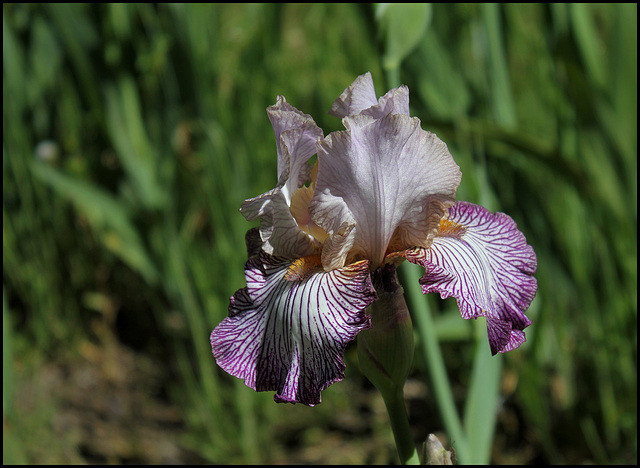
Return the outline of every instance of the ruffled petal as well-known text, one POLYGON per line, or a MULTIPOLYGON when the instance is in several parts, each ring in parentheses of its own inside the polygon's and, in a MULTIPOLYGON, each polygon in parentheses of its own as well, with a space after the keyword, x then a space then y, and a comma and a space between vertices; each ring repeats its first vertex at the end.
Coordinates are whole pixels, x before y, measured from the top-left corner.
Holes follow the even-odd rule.
POLYGON ((409 116, 409 90, 406 84, 388 91, 383 97, 382 96, 376 105, 362 111, 360 115, 367 115, 375 119, 379 119, 389 114, 403 114, 409 116))
POLYGON ((348 225, 347 223, 343 223, 339 230, 328 238, 323 245, 321 257, 323 266, 326 271, 329 271, 336 268, 339 268, 344 265, 355 240, 355 236, 351 236, 351 232, 355 229, 355 225, 348 225))
POLYGON ((316 153, 316 141, 323 137, 323 133, 310 115, 303 113, 289 104, 283 96, 278 96, 276 104, 266 109, 274 131, 277 147, 277 154, 278 186, 283 187, 283 193, 289 204, 292 193, 299 187, 308 181, 311 168, 306 162, 316 153))
POLYGON ((347 116, 355 115, 372 106, 378 104, 372 77, 370 71, 365 74, 358 76, 350 86, 344 90, 340 96, 333 104, 329 114, 336 117, 343 118, 347 116))
POLYGON ((378 100, 376 95, 371 73, 369 72, 360 76, 349 86, 333 104, 329 114, 338 117, 343 118, 356 115, 366 115, 374 119, 379 119, 390 113, 396 113, 409 115, 409 90, 407 86, 403 85, 389 91, 382 97, 378 100))
POLYGON ((259 230, 263 245, 262 249, 272 255, 294 258, 320 253, 321 243, 312 236, 300 229, 291 212, 283 193, 279 187, 258 197, 247 200, 242 204, 241 211, 249 219, 260 218, 260 225, 259 230))
POLYGON ((311 167, 307 162, 316 152, 316 141, 323 136, 322 130, 317 126, 311 117, 287 103, 284 97, 278 96, 276 104, 266 109, 276 135, 278 163, 278 183, 275 188, 259 196, 243 201, 240 211, 248 221, 260 218, 260 234, 265 252, 274 255, 295 258, 316 253, 319 249, 320 243, 309 234, 301 231, 290 209, 294 192, 310 179, 311 167))
POLYGON ((407 254, 407 259, 425 267, 426 272, 420 281, 424 293, 439 292, 442 298, 455 297, 464 319, 486 316, 491 353, 510 351, 518 347, 525 341, 524 330, 531 322, 524 314, 534 297, 537 289, 537 281, 533 275, 538 267, 535 253, 511 217, 503 213, 492 213, 480 206, 465 202, 458 202, 448 210, 448 215, 441 221, 439 231, 430 248, 416 250, 407 254))
POLYGON ((372 120, 370 116, 360 115, 344 118, 350 129, 330 134, 318 146, 319 173, 315 192, 309 207, 312 219, 330 235, 335 235, 343 225, 357 225, 350 235, 355 236, 351 258, 365 258, 369 260, 372 270, 381 265, 392 238, 399 239, 404 243, 403 248, 417 246, 428 247, 447 208, 454 203, 455 193, 461 178, 461 173, 444 143, 434 134, 420 128, 420 120, 403 114, 389 114, 380 119, 372 120))
POLYGON ((232 375, 243 379, 246 385, 258 391, 277 391, 274 399, 278 402, 302 403, 311 406, 321 402, 320 392, 335 382, 343 379, 345 366, 343 356, 346 345, 363 329, 370 327, 370 319, 365 312, 366 307, 376 299, 376 293, 371 283, 366 260, 331 272, 322 272, 319 262, 311 258, 292 261, 267 255, 263 253, 247 262, 246 269, 247 287, 240 290, 230 299, 229 315, 213 331, 210 338, 213 354, 219 366, 232 375))

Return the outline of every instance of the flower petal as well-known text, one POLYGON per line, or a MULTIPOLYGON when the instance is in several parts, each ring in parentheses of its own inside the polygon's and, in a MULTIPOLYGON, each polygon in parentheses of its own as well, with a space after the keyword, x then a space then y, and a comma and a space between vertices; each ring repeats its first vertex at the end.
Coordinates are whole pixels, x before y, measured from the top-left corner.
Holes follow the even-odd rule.
POLYGON ((375 119, 379 119, 389 114, 403 114, 409 116, 409 90, 406 84, 388 91, 383 97, 382 96, 376 105, 362 111, 360 115, 368 115, 375 119))
POLYGON ((356 237, 351 235, 351 233, 356 225, 348 225, 347 223, 343 223, 339 230, 328 238, 323 245, 321 257, 323 266, 326 272, 327 271, 338 268, 345 264, 345 261, 352 247, 356 237))
POLYGON ((535 253, 511 217, 503 213, 492 213, 480 206, 465 202, 459 202, 449 209, 447 217, 441 222, 438 234, 430 248, 417 250, 406 255, 409 260, 425 267, 426 272, 420 281, 424 293, 439 292, 442 298, 455 297, 464 319, 486 316, 491 353, 505 352, 519 347, 525 340, 524 330, 531 322, 524 314, 534 297, 537 289, 537 282, 533 275, 538 267, 535 253))
POLYGON ((247 262, 246 269, 247 287, 239 290, 231 299, 229 314, 213 331, 210 338, 214 356, 219 366, 232 375, 244 379, 246 385, 258 391, 276 390, 276 402, 297 402, 312 406, 321 402, 320 392, 344 377, 343 353, 347 343, 353 339, 359 331, 370 326, 370 319, 365 312, 366 307, 376 299, 376 293, 371 283, 366 260, 326 273, 313 268, 319 263, 301 260, 294 262, 263 253, 247 262))
POLYGON ((357 259, 359 255, 370 260, 372 270, 381 265, 392 238, 402 240, 404 248, 417 246, 426 247, 434 236, 445 210, 453 204, 456 190, 461 178, 461 173, 444 143, 434 134, 420 128, 420 120, 403 114, 389 114, 374 121, 369 116, 357 115, 343 119, 349 126, 348 130, 332 133, 318 144, 319 173, 315 192, 309 208, 312 219, 330 235, 336 234, 342 226, 355 224, 356 228, 351 233, 355 238, 352 255, 357 259))
POLYGON ((286 199, 290 203, 291 196, 294 191, 309 180, 310 167, 307 162, 316 152, 315 144, 318 139, 323 137, 323 133, 310 115, 303 113, 289 104, 283 96, 278 96, 276 104, 267 108, 267 113, 272 125, 276 139, 278 160, 277 164, 278 176, 278 186, 282 187, 286 199))
POLYGON ((344 90, 340 96, 333 104, 329 114, 336 117, 343 118, 347 116, 356 115, 365 109, 378 104, 372 77, 370 71, 365 74, 358 76, 350 86, 344 90))
POLYGON ((401 113, 409 116, 409 91, 408 87, 404 85, 389 91, 379 100, 377 99, 371 73, 369 72, 360 76, 349 86, 333 104, 329 114, 341 118, 362 114, 367 115, 375 119, 379 119, 390 113, 401 113))
POLYGON ((312 236, 301 230, 292 214, 283 192, 279 187, 258 197, 244 201, 241 210, 247 217, 251 214, 251 219, 260 218, 260 236, 263 242, 262 249, 272 255, 290 258, 297 258, 318 253, 321 249, 321 244, 312 236))
POLYGON ((290 210, 293 193, 310 179, 311 167, 308 163, 309 158, 316 153, 316 141, 323 136, 322 130, 317 126, 311 117, 287 103, 284 97, 278 96, 276 104, 266 109, 276 137, 278 161, 278 185, 273 189, 259 196, 244 201, 240 210, 247 220, 251 221, 260 217, 260 235, 264 244, 263 247, 269 254, 294 258, 315 253, 319 248, 319 243, 308 234, 301 231, 290 210))

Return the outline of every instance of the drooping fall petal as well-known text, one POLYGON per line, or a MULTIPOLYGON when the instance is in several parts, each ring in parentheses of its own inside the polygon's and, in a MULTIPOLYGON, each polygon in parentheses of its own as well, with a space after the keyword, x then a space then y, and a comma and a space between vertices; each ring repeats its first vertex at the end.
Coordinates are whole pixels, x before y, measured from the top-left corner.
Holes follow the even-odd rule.
POLYGON ((492 213, 480 206, 465 202, 458 202, 448 210, 448 216, 441 221, 438 233, 430 248, 416 250, 406 255, 409 260, 425 267, 426 273, 420 280, 424 293, 439 292, 442 298, 455 297, 464 319, 487 317, 488 334, 492 353, 509 351, 518 347, 525 341, 524 329, 532 322, 523 314, 535 296, 537 283, 533 276, 537 267, 537 260, 534 252, 512 218, 503 213, 492 213))
POLYGON ((247 287, 239 290, 231 299, 230 314, 213 331, 210 338, 213 353, 218 365, 230 374, 243 379, 246 385, 258 391, 277 391, 274 399, 278 402, 298 402, 311 406, 320 403, 320 392, 344 377, 343 353, 346 346, 361 330, 370 327, 370 319, 364 310, 377 297, 370 279, 367 262, 363 261, 329 272, 322 272, 319 260, 308 258, 294 261, 270 256, 262 252, 259 256, 248 260, 246 267, 247 287))

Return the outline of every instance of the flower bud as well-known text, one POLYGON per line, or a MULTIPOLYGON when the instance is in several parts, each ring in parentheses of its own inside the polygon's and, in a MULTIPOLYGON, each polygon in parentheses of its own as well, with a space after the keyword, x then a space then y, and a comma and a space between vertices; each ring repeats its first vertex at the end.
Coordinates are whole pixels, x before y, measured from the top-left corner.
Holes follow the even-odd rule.
POLYGON ((369 306, 368 311, 371 316, 372 328, 362 331, 358 336, 358 356, 361 369, 367 377, 384 395, 390 392, 395 392, 403 387, 411 368, 414 350, 413 332, 411 318, 398 280, 395 266, 387 264, 374 271, 372 276, 374 286, 379 299, 369 306))
POLYGON ((452 452, 446 450, 437 437, 433 434, 429 434, 428 438, 423 445, 422 464, 427 465, 453 465, 453 461, 452 452))

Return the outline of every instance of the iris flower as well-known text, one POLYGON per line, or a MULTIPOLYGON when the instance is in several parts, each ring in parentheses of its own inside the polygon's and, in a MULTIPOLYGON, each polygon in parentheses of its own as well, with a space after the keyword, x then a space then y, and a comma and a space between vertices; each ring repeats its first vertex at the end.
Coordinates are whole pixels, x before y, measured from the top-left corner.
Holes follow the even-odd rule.
POLYGON ((370 72, 358 77, 333 104, 330 114, 341 118, 345 129, 325 136, 311 117, 292 106, 281 95, 267 111, 276 137, 278 182, 275 188, 242 204, 241 213, 250 221, 258 219, 260 224, 253 241, 255 251, 245 265, 246 286, 230 297, 229 315, 211 332, 210 341, 217 365, 256 391, 276 391, 274 401, 300 403, 312 406, 319 403, 321 391, 344 377, 344 348, 361 331, 371 327, 371 319, 365 309, 378 298, 371 279, 373 271, 387 264, 407 260, 426 268, 420 282, 424 293, 439 292, 442 298, 455 296, 463 319, 486 317, 491 354, 513 350, 525 341, 524 329, 532 322, 524 315, 536 292, 536 255, 510 216, 454 199, 462 174, 444 142, 434 134, 422 129, 420 120, 409 115, 409 89, 405 86, 394 88, 377 100, 370 72), (316 154, 318 159, 312 167, 309 161, 316 154))

